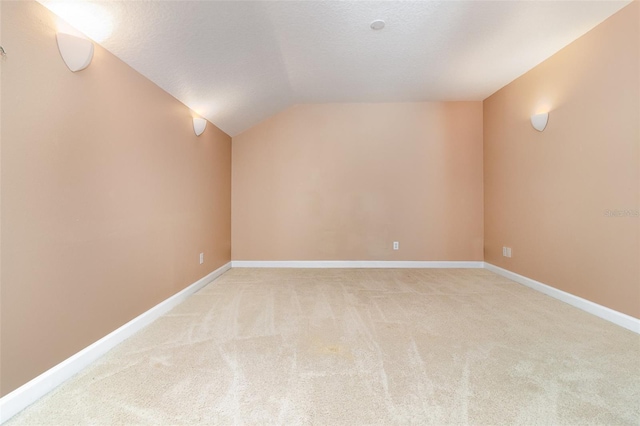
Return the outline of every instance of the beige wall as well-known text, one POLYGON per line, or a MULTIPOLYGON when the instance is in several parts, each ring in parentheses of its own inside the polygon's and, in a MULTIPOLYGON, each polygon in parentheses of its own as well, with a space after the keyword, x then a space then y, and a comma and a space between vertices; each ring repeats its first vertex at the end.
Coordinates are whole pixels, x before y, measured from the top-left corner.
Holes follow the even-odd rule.
POLYGON ((627 314, 640 318, 640 218, 633 213, 640 208, 640 66, 639 5, 636 1, 543 63, 519 78, 484 101, 485 239, 485 257, 486 261, 627 314), (547 107, 551 109, 548 127, 543 133, 535 132, 529 122, 529 115, 547 107), (631 210, 631 217, 606 217, 605 210, 631 210), (513 258, 507 259, 502 257, 502 245, 513 247, 513 258))
POLYGON ((51 13, 35 2, 2 2, 2 42, 9 55, 2 61, 1 188, 2 215, 1 330, 1 390, 4 395, 230 260, 230 138, 210 124, 199 139, 194 134, 189 109, 99 46, 90 67, 75 75, 66 68, 57 50, 54 19, 51 13), (199 265, 199 252, 204 252, 205 262, 199 265))
POLYGON ((483 235, 482 102, 453 102, 446 103, 350 104, 298 105, 277 115, 233 138, 232 239, 232 258, 238 260, 482 260, 483 235), (400 241, 400 251, 392 251, 392 241, 400 241))
POLYGON ((231 139, 211 124, 199 139, 192 133, 190 110, 97 45, 92 66, 77 75, 68 71, 59 56, 55 40, 55 20, 48 10, 33 2, 2 2, 1 39, 10 56, 2 60, 0 71, 0 201, 1 253, 0 393, 5 394, 230 260, 231 195, 233 199, 233 259, 245 260, 483 260, 487 261, 620 311, 640 318, 640 218, 604 216, 605 210, 640 209, 640 84, 639 7, 637 2, 483 102, 303 105, 294 107, 233 138, 233 194, 231 194, 231 139), (530 129, 529 115, 546 106, 551 108, 550 125, 543 134, 530 129), (502 245, 513 247, 513 259, 501 257, 502 245), (483 108, 484 112, 484 212, 483 207, 483 108), (205 265, 198 265, 198 253, 205 252, 205 265), (391 250, 392 241, 400 241, 400 251, 391 250))

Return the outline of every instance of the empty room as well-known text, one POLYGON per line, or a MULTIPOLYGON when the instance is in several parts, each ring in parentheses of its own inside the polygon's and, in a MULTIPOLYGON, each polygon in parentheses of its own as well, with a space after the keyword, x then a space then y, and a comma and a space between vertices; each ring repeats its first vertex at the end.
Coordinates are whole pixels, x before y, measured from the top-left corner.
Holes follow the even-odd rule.
POLYGON ((449 425, 640 425, 640 1, 322 1, 210 1, 0 0, 0 425, 449 425))

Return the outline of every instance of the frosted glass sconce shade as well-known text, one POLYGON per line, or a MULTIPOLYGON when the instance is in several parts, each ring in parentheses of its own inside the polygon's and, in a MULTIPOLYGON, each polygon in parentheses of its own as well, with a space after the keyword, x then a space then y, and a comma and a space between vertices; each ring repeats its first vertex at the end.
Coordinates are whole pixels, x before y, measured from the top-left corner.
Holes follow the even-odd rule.
POLYGON ((94 50, 94 46, 91 40, 74 36, 66 33, 56 33, 57 41, 60 53, 64 62, 72 72, 78 72, 88 67, 92 60, 94 50))
POLYGON ((548 118, 549 114, 547 113, 539 113, 541 114, 536 114, 531 116, 531 123, 534 129, 538 130, 536 131, 542 132, 546 127, 548 122, 548 118))
POLYGON ((193 118, 193 121, 194 131, 197 136, 200 136, 204 131, 206 127, 207 122, 205 119, 201 118, 193 118))

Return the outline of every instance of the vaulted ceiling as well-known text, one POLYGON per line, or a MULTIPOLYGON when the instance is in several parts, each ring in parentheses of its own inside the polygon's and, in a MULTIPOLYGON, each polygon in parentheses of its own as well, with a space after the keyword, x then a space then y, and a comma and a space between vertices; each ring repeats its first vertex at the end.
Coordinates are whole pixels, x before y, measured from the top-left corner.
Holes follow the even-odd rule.
POLYGON ((43 4, 198 113, 232 136, 295 103, 482 100, 559 50, 626 5, 630 1, 379 1, 98 1, 74 2, 55 0, 41 0, 43 4), (387 26, 376 32, 370 28, 371 21, 383 19, 387 26))

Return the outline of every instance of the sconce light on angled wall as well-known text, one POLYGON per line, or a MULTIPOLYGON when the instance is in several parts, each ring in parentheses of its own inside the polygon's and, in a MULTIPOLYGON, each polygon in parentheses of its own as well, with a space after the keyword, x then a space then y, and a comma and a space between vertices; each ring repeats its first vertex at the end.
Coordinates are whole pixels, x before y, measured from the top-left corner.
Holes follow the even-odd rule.
POLYGON ((546 113, 542 113, 536 114, 531 116, 531 123, 534 129, 535 129, 540 132, 541 132, 546 128, 548 121, 548 116, 549 116, 548 112, 544 112, 546 113))
POLYGON ((204 131, 206 127, 207 121, 203 118, 193 118, 193 125, 196 136, 200 136, 204 131))
POLYGON ((94 49, 92 41, 85 38, 78 37, 64 33, 57 33, 57 42, 61 56, 68 68, 73 72, 77 72, 82 70, 89 66, 93 57, 94 49))

